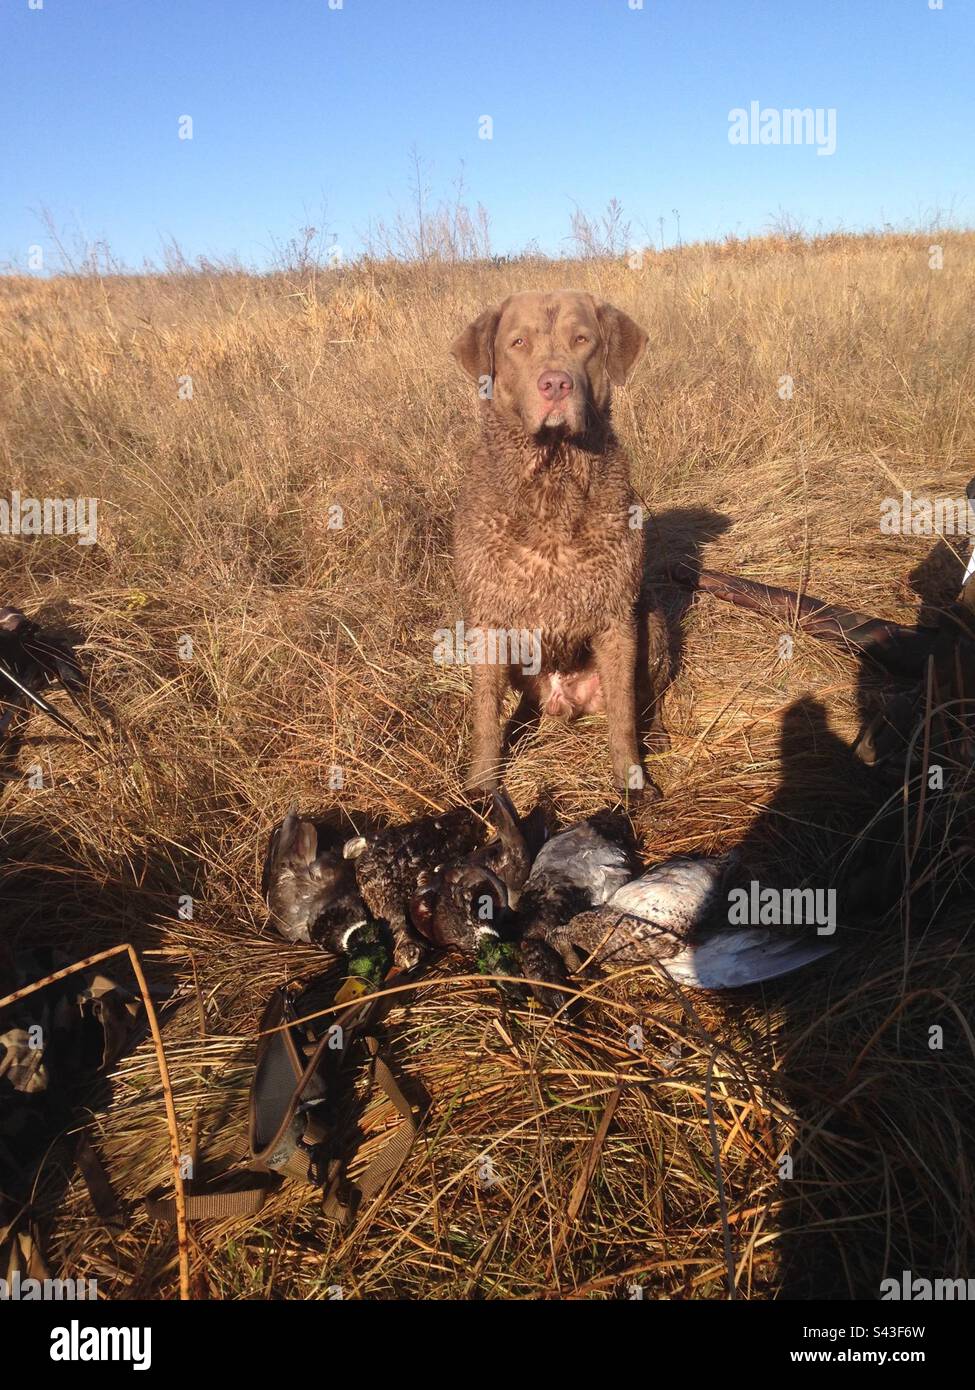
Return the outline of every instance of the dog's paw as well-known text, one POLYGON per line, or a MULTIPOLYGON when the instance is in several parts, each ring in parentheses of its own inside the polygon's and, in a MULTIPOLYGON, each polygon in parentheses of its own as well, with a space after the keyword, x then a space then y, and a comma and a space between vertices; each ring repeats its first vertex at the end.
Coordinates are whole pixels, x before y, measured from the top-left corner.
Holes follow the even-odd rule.
POLYGON ((645 775, 642 787, 636 788, 630 787, 616 788, 620 803, 625 811, 631 815, 660 801, 663 796, 662 791, 652 779, 645 775))

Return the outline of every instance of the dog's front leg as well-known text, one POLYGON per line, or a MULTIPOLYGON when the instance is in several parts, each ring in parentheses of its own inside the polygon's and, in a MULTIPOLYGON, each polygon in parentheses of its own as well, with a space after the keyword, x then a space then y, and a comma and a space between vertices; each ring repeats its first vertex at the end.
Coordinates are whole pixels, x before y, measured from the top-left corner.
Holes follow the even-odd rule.
POLYGON ((497 788, 500 777, 503 733, 501 719, 508 680, 507 667, 496 663, 472 664, 473 724, 472 754, 467 786, 470 791, 489 792, 497 788))
POLYGON ((638 792, 644 788, 652 795, 659 793, 653 783, 644 776, 637 744, 635 696, 635 682, 637 643, 635 620, 613 624, 593 641, 593 653, 604 694, 613 774, 617 788, 624 794, 638 792))

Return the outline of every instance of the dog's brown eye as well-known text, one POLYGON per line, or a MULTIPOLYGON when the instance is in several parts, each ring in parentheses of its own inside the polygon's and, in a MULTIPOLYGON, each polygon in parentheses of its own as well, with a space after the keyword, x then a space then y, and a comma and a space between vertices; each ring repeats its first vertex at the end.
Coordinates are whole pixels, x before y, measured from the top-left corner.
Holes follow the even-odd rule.
POLYGON ((522 337, 518 337, 512 342, 511 346, 516 347, 525 346, 525 341, 522 337))
POLYGON ((589 338, 584 334, 577 334, 575 340, 576 344, 584 344, 588 342, 589 338))

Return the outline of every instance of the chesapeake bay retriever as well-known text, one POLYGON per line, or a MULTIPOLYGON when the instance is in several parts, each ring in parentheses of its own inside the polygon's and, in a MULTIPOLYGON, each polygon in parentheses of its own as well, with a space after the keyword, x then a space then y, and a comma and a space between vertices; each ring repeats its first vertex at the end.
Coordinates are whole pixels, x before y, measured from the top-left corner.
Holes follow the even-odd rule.
MULTIPOLYGON (((580 291, 517 293, 479 315, 452 344, 453 355, 479 386, 481 435, 461 488, 453 523, 454 568, 467 632, 534 633, 538 638, 538 661, 471 660, 473 684, 473 747, 467 786, 486 793, 498 784, 504 742, 501 716, 508 683, 522 694, 508 737, 541 713, 570 716, 606 711, 614 781, 621 791, 660 794, 642 772, 637 735, 638 689, 645 690, 652 705, 648 671, 663 666, 667 645, 666 622, 657 610, 639 613, 643 549, 642 516, 630 484, 628 464, 611 427, 611 385, 622 385, 646 347, 647 334, 625 313, 580 291)), ((662 737, 653 704, 653 729, 662 737)))

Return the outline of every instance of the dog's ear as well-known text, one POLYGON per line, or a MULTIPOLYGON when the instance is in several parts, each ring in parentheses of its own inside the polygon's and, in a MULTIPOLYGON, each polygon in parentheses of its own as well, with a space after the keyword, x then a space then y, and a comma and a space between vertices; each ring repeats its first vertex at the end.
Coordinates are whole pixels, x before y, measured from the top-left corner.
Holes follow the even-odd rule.
POLYGON ((451 353, 466 373, 478 383, 485 377, 494 377, 494 349, 495 337, 500 319, 502 306, 494 306, 481 313, 451 344, 451 353))
POLYGON ((612 384, 619 386, 624 385, 630 372, 645 350, 649 335, 626 314, 608 303, 603 302, 596 305, 597 317, 602 331, 606 347, 606 371, 612 384))

